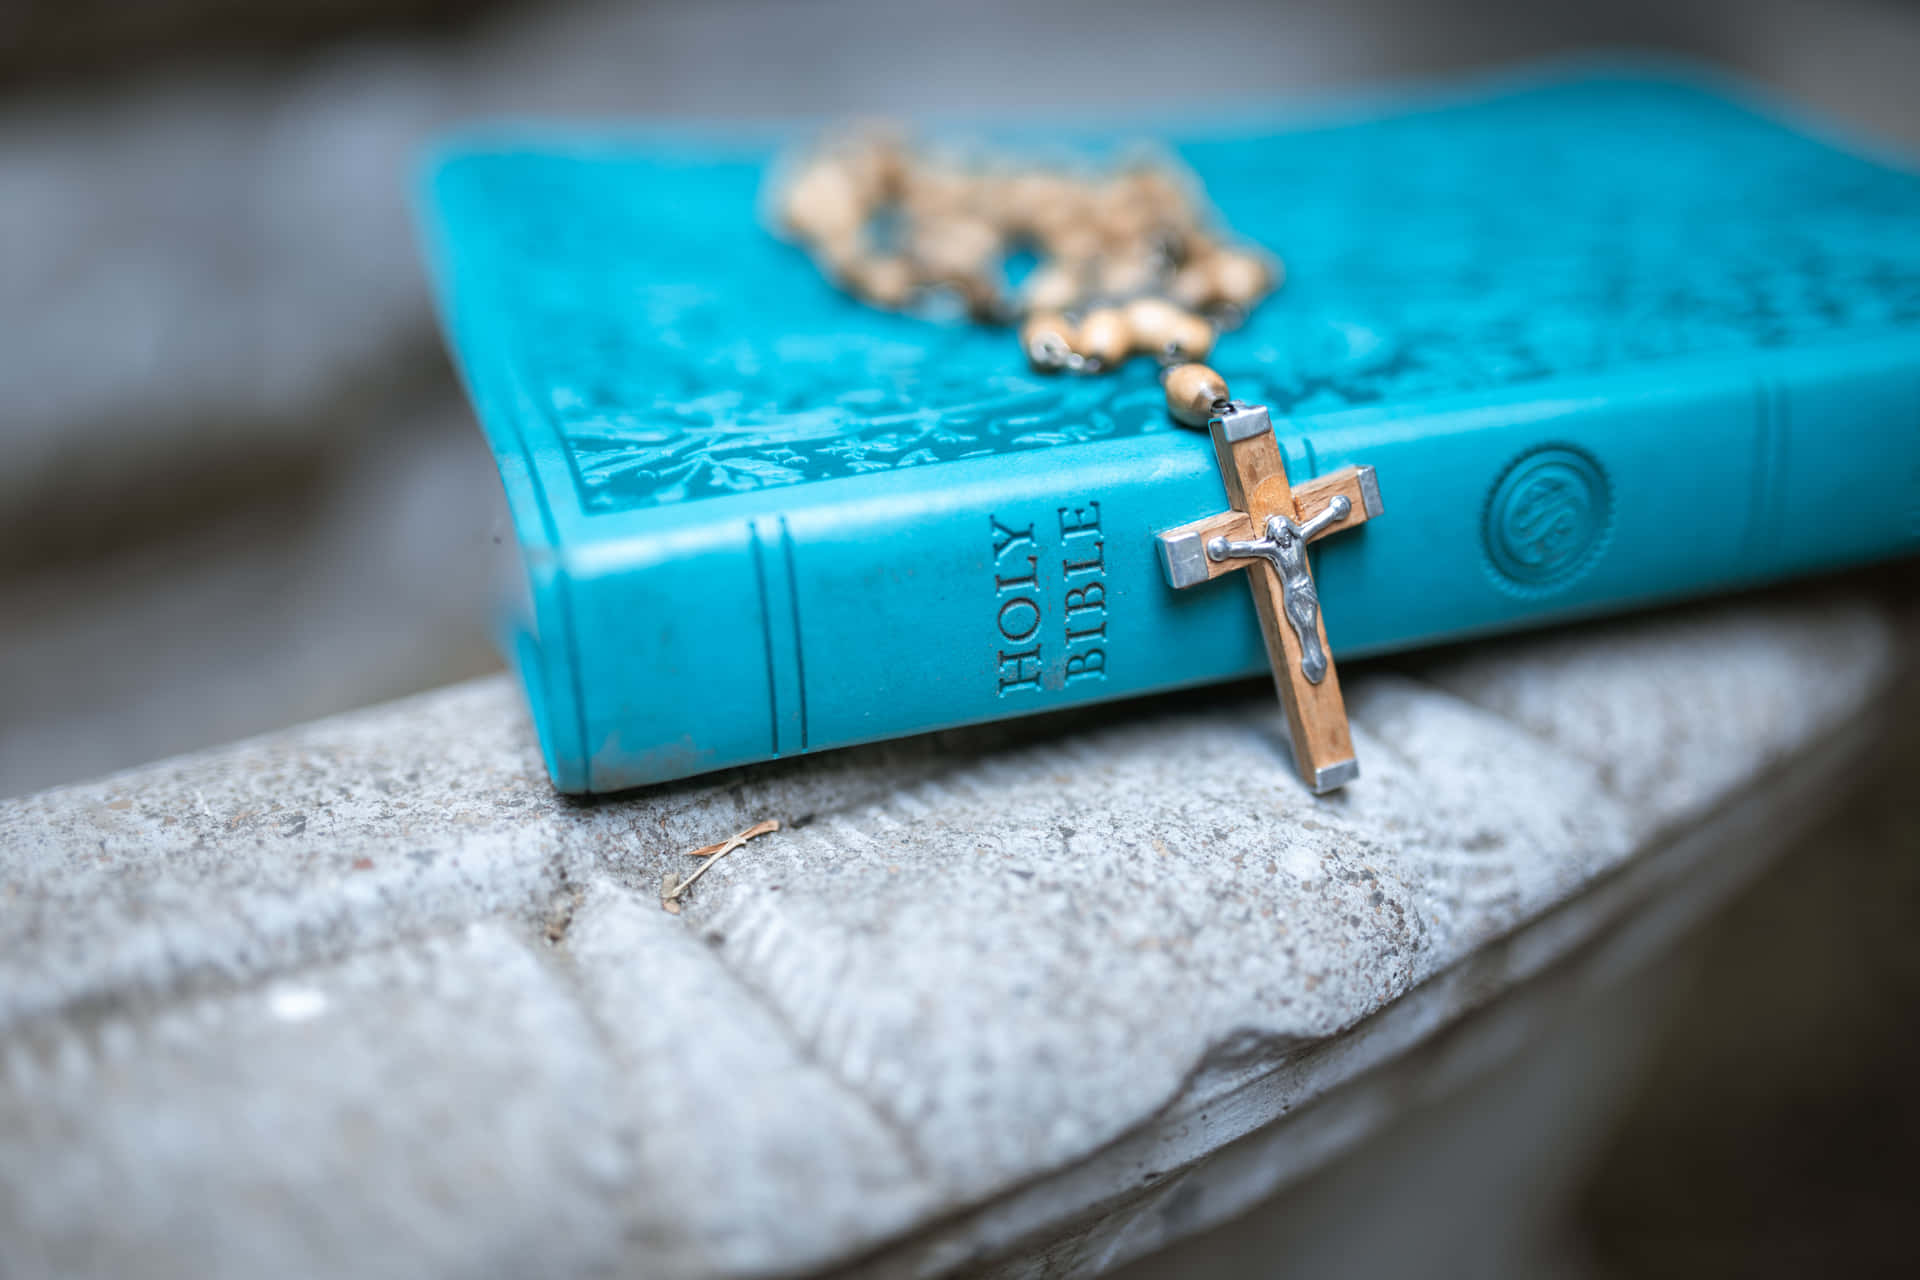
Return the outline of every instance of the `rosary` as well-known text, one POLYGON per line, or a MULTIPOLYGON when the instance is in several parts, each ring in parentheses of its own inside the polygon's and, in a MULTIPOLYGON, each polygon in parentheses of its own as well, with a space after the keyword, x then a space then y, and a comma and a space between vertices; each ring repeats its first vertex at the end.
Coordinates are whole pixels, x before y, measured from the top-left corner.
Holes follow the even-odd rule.
POLYGON ((1180 425, 1209 431, 1231 510, 1155 535, 1168 585, 1181 590, 1246 567, 1275 681, 1287 717, 1296 767, 1315 794, 1336 790, 1359 774, 1306 544, 1382 514, 1374 468, 1352 465, 1295 486, 1288 479, 1267 408, 1232 399, 1225 379, 1204 363, 1221 333, 1237 326, 1282 279, 1279 265, 1257 250, 1225 244, 1211 232, 1193 195, 1197 183, 1163 163, 1135 163, 1110 174, 1088 175, 1002 165, 962 166, 917 155, 891 134, 872 132, 830 140, 802 161, 777 195, 782 229, 807 248, 828 278, 872 306, 898 311, 958 303, 975 321, 1017 328, 1021 350, 1036 372, 1098 375, 1140 354, 1160 361, 1168 411, 1180 425), (1038 262, 1015 289, 1004 284, 1008 258, 1025 252, 1038 262))

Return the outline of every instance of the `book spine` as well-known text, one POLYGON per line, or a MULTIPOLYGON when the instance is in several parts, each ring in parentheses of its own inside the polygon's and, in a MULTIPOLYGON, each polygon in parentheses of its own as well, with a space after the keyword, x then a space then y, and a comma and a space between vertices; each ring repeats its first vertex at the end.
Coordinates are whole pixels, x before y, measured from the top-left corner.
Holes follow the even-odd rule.
MULTIPOLYGON (((808 485, 762 495, 764 503, 569 569, 585 760, 554 767, 562 789, 608 791, 755 761, 1261 673, 1267 661, 1248 591, 1235 574, 1180 592, 1165 583, 1152 535, 1226 507, 1205 433, 1171 433, 928 469, 879 493, 808 485)), ((1316 545, 1315 568, 1329 636, 1340 660, 1610 611, 1920 550, 1920 350, 1783 357, 1773 365, 1678 379, 1648 376, 1486 407, 1355 413, 1275 424, 1295 483, 1353 463, 1374 467, 1385 514, 1316 545)))

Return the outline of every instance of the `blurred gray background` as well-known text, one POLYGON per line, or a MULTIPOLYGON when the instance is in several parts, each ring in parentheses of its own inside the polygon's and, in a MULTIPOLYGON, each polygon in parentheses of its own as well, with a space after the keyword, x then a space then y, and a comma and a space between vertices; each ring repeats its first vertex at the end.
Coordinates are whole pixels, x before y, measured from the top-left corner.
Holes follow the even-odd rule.
MULTIPOLYGON (((1631 0, 1578 4, 1379 0, 1312 6, 1205 0, 1070 3, 715 0, 545 6, 477 0, 16 0, 0 6, 0 796, 58 784, 494 669, 487 615, 502 546, 491 467, 440 349, 412 241, 405 178, 417 146, 438 129, 476 115, 711 117, 935 112, 1019 114, 1287 98, 1597 48, 1654 49, 1715 62, 1878 138, 1920 155, 1920 11, 1870 0, 1631 0)), ((1771 878, 1689 961, 1703 985, 1592 1191, 1581 1250, 1609 1274, 1804 1273, 1800 1263, 1845 1257, 1853 1274, 1908 1260, 1883 1228, 1893 1161, 1910 1168, 1920 1131, 1904 1082, 1916 1077, 1914 924, 1920 921, 1919 822, 1901 784, 1853 802, 1854 823, 1771 878), (1887 915, 1861 926, 1839 909, 1872 883, 1887 915), (1746 973, 1797 955, 1761 1009, 1746 973), (1743 1009, 1789 1043, 1744 1043, 1743 1009), (1743 1049, 1794 1069, 1742 1074, 1743 1049)))

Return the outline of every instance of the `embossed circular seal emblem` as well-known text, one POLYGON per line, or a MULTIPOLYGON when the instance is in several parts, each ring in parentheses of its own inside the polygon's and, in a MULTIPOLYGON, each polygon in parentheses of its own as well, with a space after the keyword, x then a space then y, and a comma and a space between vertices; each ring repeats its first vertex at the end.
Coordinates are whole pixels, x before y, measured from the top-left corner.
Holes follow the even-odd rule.
POLYGON ((1510 463, 1490 494, 1483 519, 1483 539, 1489 561, 1505 584, 1529 593, 1565 587, 1591 566, 1603 547, 1610 527, 1611 497, 1606 474, 1592 457, 1568 445, 1541 446, 1510 463))

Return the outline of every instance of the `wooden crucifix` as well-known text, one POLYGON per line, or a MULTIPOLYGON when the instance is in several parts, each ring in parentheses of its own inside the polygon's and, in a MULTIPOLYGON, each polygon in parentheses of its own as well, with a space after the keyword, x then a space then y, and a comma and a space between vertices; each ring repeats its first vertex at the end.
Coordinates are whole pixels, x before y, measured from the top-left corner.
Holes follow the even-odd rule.
POLYGON ((1306 556, 1307 544, 1327 534, 1359 525, 1382 512, 1376 477, 1371 466, 1347 467, 1294 488, 1289 482, 1266 407, 1233 401, 1218 404, 1208 426, 1232 510, 1156 535, 1169 585, 1186 589, 1235 570, 1247 570, 1279 696, 1287 715, 1296 767, 1316 795, 1335 790, 1359 775, 1348 723, 1317 594, 1306 556))

